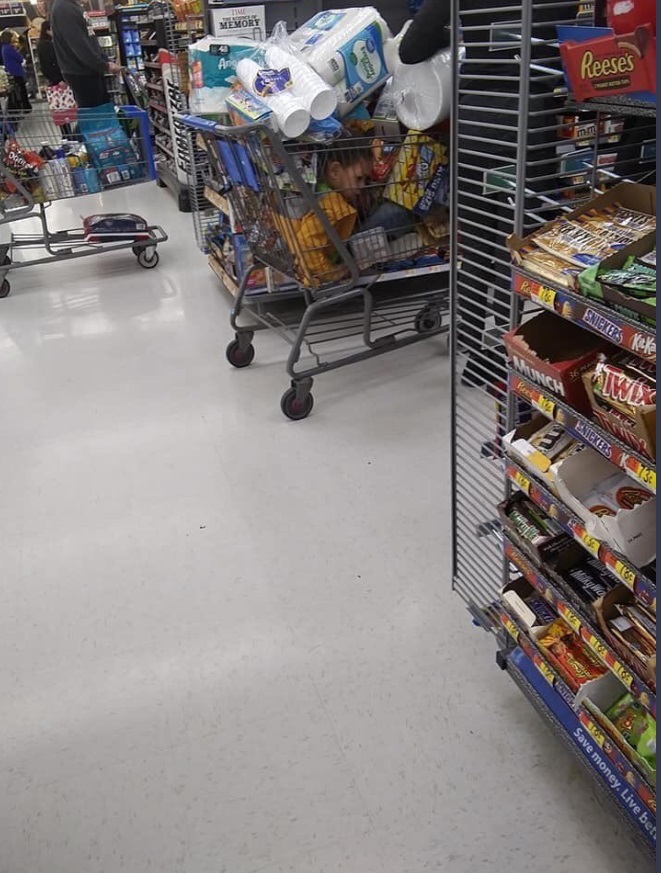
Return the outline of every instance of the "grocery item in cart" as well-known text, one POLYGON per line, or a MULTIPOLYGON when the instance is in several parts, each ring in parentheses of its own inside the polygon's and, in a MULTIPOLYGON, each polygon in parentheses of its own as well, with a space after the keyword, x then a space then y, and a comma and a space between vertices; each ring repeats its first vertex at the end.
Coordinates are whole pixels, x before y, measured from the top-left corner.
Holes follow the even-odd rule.
POLYGON ((90 110, 80 109, 78 115, 78 125, 85 142, 91 163, 97 170, 103 187, 116 185, 143 178, 145 173, 130 142, 119 121, 113 104, 107 104, 90 110))
POLYGON ((83 226, 85 233, 85 241, 93 243, 124 241, 139 241, 151 239, 147 221, 139 215, 133 214, 108 214, 96 214, 88 216, 83 219, 83 226))
POLYGON ((240 59, 249 55, 256 49, 257 43, 249 39, 238 37, 217 37, 207 36, 189 46, 188 53, 190 87, 189 106, 191 113, 196 114, 225 113, 225 100, 228 96, 235 81, 237 65, 240 59))
POLYGON ((428 186, 433 185, 435 173, 439 166, 448 164, 446 147, 427 135, 412 130, 406 137, 397 155, 387 184, 383 192, 383 197, 410 210, 418 210, 429 211, 426 193, 428 186))

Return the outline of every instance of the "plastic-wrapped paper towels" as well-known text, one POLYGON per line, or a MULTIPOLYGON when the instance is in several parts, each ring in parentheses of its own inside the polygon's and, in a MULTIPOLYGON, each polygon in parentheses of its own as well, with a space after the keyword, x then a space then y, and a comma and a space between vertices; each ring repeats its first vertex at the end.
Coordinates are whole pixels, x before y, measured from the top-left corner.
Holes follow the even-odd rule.
POLYGON ((190 93, 189 105, 191 114, 213 114, 226 112, 225 99, 229 94, 236 75, 236 68, 240 59, 253 53, 259 45, 253 41, 238 37, 225 37, 219 38, 208 36, 189 46, 189 59, 190 93))
POLYGON ((289 68, 271 68, 264 62, 260 63, 252 57, 241 58, 237 65, 236 73, 241 82, 248 91, 262 100, 273 113, 279 129, 285 138, 295 138, 304 133, 310 122, 310 113, 292 93, 292 80, 289 68))
POLYGON ((328 83, 335 87, 340 115, 345 115, 388 78, 389 74, 384 55, 384 45, 391 35, 387 25, 376 9, 371 7, 330 10, 316 15, 290 36, 291 40, 311 67, 328 83))
POLYGON ((428 60, 414 65, 398 64, 393 73, 393 93, 395 110, 401 123, 410 129, 423 131, 444 120, 450 113, 452 93, 452 53, 450 48, 438 53, 428 60))

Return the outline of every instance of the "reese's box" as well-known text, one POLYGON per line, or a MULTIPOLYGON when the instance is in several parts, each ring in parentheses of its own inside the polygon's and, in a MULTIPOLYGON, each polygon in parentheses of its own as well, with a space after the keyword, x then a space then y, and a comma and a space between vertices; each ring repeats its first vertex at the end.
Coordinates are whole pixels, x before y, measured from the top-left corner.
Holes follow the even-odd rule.
POLYGON ((543 312, 504 335, 504 340, 509 360, 515 370, 529 380, 580 411, 589 412, 590 403, 582 377, 595 361, 599 353, 612 348, 609 344, 572 323, 562 321, 553 313, 543 312))

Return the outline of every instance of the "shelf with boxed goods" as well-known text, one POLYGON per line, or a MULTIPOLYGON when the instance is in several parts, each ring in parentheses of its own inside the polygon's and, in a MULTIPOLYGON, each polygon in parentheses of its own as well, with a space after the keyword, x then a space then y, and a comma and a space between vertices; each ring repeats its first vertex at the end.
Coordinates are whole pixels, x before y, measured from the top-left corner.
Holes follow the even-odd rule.
POLYGON ((586 709, 582 707, 577 713, 544 675, 522 647, 516 647, 507 660, 508 672, 558 736, 595 779, 594 785, 602 789, 602 796, 612 801, 624 820, 631 825, 637 837, 643 836, 642 844, 637 838, 637 843, 646 849, 650 857, 656 856, 656 798, 655 793, 615 742, 599 727, 586 709))
POLYGON ((512 234, 507 241, 513 259, 513 287, 515 292, 566 319, 647 360, 656 361, 655 188, 640 184, 622 183, 559 218, 552 220, 524 238, 512 234))
MULTIPOLYGON (((627 444, 616 437, 592 419, 587 417, 561 401, 549 392, 545 392, 531 381, 510 369, 509 374, 509 389, 549 419, 558 423, 567 433, 580 442, 591 447, 616 466, 622 470, 632 479, 653 493, 656 493, 656 473, 655 466, 647 457, 637 453, 627 444)), ((532 446, 527 451, 533 451, 532 446)))
POLYGON ((607 570, 635 594, 645 606, 655 614, 656 610, 656 582, 654 569, 654 577, 636 567, 630 560, 619 553, 608 543, 601 540, 589 532, 584 522, 555 495, 518 464, 508 459, 506 466, 506 475, 512 482, 548 515, 555 521, 587 551, 600 561, 607 570))
MULTIPOLYGON (((512 562, 536 592, 544 598, 597 658, 602 665, 612 673, 652 716, 656 717, 656 707, 655 692, 652 688, 650 680, 642 678, 628 663, 623 663, 620 655, 613 650, 601 631, 596 629, 597 622, 595 618, 587 618, 584 612, 589 609, 595 613, 601 609, 600 598, 595 601, 597 607, 583 603, 582 612, 578 611, 575 605, 579 598, 575 593, 570 606, 564 590, 559 587, 559 582, 573 577, 578 584, 582 584, 582 576, 589 576, 585 569, 579 567, 566 571, 564 577, 557 571, 543 573, 523 553, 512 540, 506 536, 504 547, 505 556, 512 562)), ((511 609, 521 616, 525 604, 515 591, 503 594, 511 609)), ((621 617, 626 619, 626 614, 622 612, 621 617)))

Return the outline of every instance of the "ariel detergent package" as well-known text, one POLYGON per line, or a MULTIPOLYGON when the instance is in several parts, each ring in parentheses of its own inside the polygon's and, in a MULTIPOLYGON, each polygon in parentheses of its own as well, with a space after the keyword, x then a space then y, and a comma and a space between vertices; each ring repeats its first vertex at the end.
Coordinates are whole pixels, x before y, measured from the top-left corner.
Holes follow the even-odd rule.
POLYGON ((215 37, 207 36, 188 47, 188 56, 190 87, 189 105, 191 114, 218 114, 226 112, 225 100, 229 96, 232 86, 236 80, 236 68, 239 61, 254 52, 258 44, 249 39, 237 37, 215 37))
POLYGON ((324 11, 318 14, 291 35, 291 40, 304 58, 322 79, 334 86, 337 95, 339 116, 344 116, 388 78, 389 74, 384 55, 384 43, 392 37, 388 26, 376 9, 371 7, 324 11))

